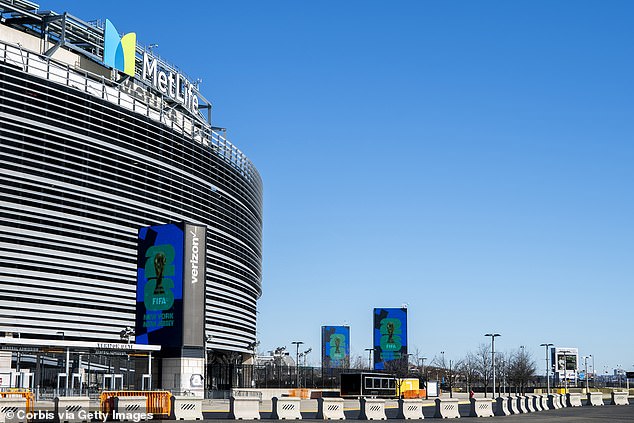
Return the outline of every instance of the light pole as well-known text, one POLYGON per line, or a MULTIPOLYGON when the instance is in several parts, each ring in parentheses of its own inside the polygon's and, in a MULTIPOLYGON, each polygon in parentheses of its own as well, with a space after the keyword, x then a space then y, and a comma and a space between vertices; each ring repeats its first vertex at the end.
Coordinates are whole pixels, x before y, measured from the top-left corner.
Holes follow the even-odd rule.
MULTIPOLYGON (((120 333, 120 337, 122 340, 126 340, 127 344, 130 345, 130 337, 134 334, 134 330, 130 327, 128 326, 123 329, 120 333)), ((130 352, 128 349, 127 353, 126 376, 126 383, 128 390, 130 387, 129 375, 130 369, 130 352)))
POLYGON ((368 360, 369 370, 372 370, 372 354, 374 350, 373 348, 366 348, 365 351, 368 351, 368 360))
POLYGON ((445 358, 444 356, 445 352, 443 351, 441 351, 441 355, 442 359, 441 360, 443 372, 443 378, 445 377, 446 371, 446 367, 445 358))
POLYGON ((586 387, 586 395, 589 391, 589 384, 588 365, 588 358, 592 357, 590 356, 584 356, 585 377, 586 387))
POLYGON ((310 348, 303 352, 304 362, 304 367, 306 367, 307 363, 307 357, 310 352, 312 352, 312 348, 310 348))
POLYGON ((292 344, 296 345, 296 373, 297 383, 297 387, 300 388, 299 366, 299 351, 300 345, 304 344, 304 342, 300 341, 293 341, 292 344))
POLYGON ((421 377, 425 378, 423 380, 423 381, 425 389, 426 397, 427 400, 428 398, 427 383, 427 379, 425 367, 425 361, 427 358, 428 357, 423 357, 421 358, 422 364, 421 377))
POLYGON ((452 361, 450 358, 449 363, 449 386, 450 398, 453 398, 453 394, 452 375, 452 361))
POLYGON ((555 345, 551 343, 543 343, 539 345, 545 347, 546 355, 546 367, 547 387, 547 394, 550 395, 550 386, 549 365, 549 358, 548 349, 549 347, 555 345))
POLYGON ((209 387, 208 378, 208 353, 209 345, 208 345, 211 341, 213 336, 210 334, 206 334, 205 338, 204 351, 204 373, 203 371, 204 377, 204 385, 203 383, 204 389, 204 398, 207 398, 207 392, 209 387))
POLYGON ((597 378, 597 372, 594 368, 594 354, 592 357, 592 387, 595 388, 597 387, 596 376, 597 378))
POLYGON ((496 333, 489 333, 484 335, 488 337, 490 336, 491 337, 492 347, 492 373, 493 381, 492 392, 493 396, 491 397, 495 398, 496 390, 495 360, 495 356, 494 341, 495 337, 501 336, 500 334, 496 333))

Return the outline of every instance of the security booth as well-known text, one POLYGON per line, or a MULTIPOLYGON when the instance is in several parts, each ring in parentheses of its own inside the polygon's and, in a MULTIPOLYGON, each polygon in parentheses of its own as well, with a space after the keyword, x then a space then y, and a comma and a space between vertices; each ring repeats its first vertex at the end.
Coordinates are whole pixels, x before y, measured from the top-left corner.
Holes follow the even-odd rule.
POLYGON ((342 373, 340 376, 340 394, 342 398, 359 398, 364 397, 387 398, 397 398, 397 386, 398 382, 396 376, 392 374, 380 373, 360 372, 362 373, 342 373))
POLYGON ((55 396, 84 395, 95 394, 102 390, 149 389, 156 385, 159 378, 152 384, 152 367, 156 367, 152 360, 160 351, 162 347, 155 345, 141 345, 130 343, 76 341, 61 339, 39 339, 7 337, 0 337, 0 388, 8 389, 13 388, 29 389, 35 392, 37 399, 51 399, 55 396))

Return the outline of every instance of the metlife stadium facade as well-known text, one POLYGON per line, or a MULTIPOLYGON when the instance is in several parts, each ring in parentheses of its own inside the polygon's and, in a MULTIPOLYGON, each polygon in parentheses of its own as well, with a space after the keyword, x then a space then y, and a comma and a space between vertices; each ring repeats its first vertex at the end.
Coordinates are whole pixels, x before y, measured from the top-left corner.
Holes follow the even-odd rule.
POLYGON ((137 239, 140 228, 182 221, 207 228, 204 316, 205 351, 213 351, 213 359, 222 362, 246 360, 253 352, 256 339, 256 306, 261 293, 262 182, 258 172, 248 158, 226 139, 224 130, 211 126, 211 106, 198 91, 199 85, 134 41, 131 54, 129 39, 114 40, 125 50, 115 59, 127 61, 124 71, 104 65, 105 25, 98 22, 88 23, 67 13, 39 12, 39 6, 28 1, 0 0, 0 215, 0 334, 27 339, 60 339, 91 342, 121 342, 122 329, 135 327, 137 256, 137 239))

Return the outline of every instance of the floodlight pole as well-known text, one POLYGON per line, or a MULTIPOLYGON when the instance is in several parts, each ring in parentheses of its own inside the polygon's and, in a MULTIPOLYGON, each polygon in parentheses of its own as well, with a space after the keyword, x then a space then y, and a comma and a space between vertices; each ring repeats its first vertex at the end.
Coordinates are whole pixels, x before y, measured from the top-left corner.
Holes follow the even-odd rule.
POLYGON ((490 334, 485 334, 485 336, 489 336, 491 337, 492 347, 492 365, 493 385, 492 390, 493 398, 495 398, 496 391, 496 387, 495 366, 495 356, 494 341, 495 337, 501 336, 500 334, 496 333, 488 333, 490 334))
POLYGON ((300 345, 304 344, 304 342, 300 341, 294 341, 290 343, 297 345, 296 346, 296 373, 297 383, 297 387, 300 388, 299 366, 299 351, 300 345))
POLYGON ((368 360, 369 370, 372 370, 372 354, 374 350, 373 348, 366 348, 365 351, 368 351, 368 360))
POLYGON ((550 386, 549 365, 549 358, 548 349, 549 347, 555 345, 551 343, 543 343, 539 345, 545 347, 546 355, 546 366, 547 386, 547 394, 550 395, 550 386))

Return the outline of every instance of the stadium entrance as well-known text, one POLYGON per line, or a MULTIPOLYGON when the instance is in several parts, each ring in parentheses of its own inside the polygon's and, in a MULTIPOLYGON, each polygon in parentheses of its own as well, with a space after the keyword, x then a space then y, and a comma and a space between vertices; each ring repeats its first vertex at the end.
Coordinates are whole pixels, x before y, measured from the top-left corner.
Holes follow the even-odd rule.
POLYGON ((141 345, 129 343, 96 342, 35 339, 25 339, 13 337, 0 337, 0 390, 23 389, 31 389, 35 394, 37 399, 51 399, 57 396, 97 396, 102 390, 149 390, 157 387, 157 383, 152 376, 156 373, 157 366, 153 361, 153 353, 160 351, 161 347, 156 345, 141 345))

